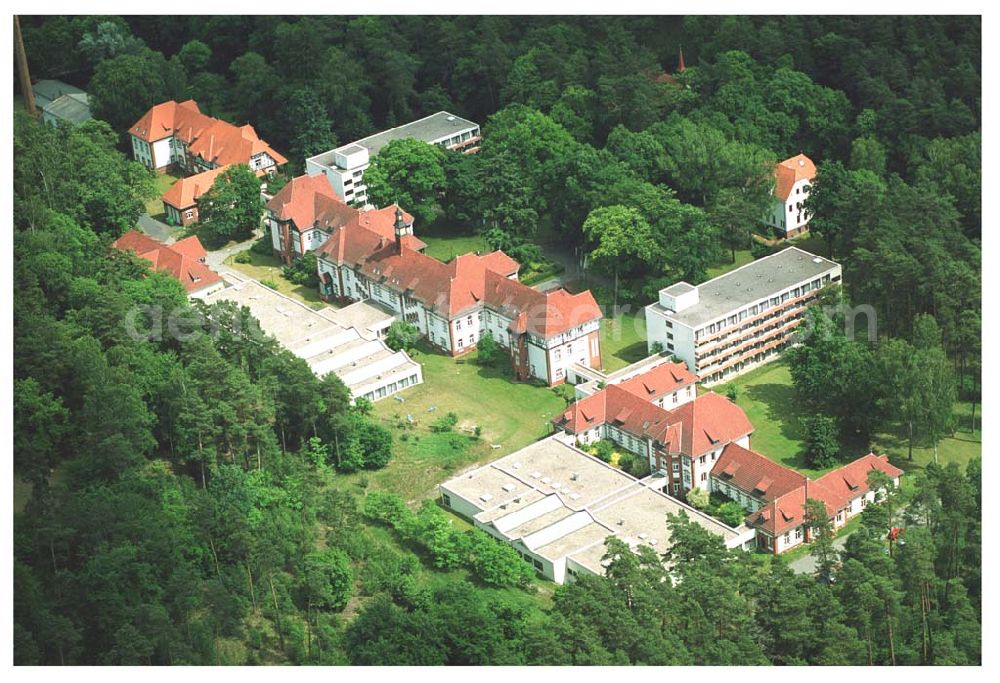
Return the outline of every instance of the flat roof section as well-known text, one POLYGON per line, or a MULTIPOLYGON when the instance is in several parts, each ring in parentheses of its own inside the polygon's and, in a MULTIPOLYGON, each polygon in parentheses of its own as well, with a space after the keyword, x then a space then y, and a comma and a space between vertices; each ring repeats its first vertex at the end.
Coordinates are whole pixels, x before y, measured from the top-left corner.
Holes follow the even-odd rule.
MULTIPOLYGON (((658 304, 653 304, 652 308, 674 321, 695 329, 791 286, 821 276, 838 267, 837 263, 794 247, 789 247, 774 254, 757 260, 706 282, 698 286, 698 303, 678 313, 669 313, 658 304)), ((671 288, 683 283, 678 283, 667 288, 667 293, 674 294, 671 288)))
POLYGON ((413 138, 430 143, 445 137, 459 133, 478 126, 478 124, 445 111, 441 111, 418 120, 375 134, 352 143, 367 148, 371 157, 377 155, 380 150, 391 141, 406 138, 413 138))

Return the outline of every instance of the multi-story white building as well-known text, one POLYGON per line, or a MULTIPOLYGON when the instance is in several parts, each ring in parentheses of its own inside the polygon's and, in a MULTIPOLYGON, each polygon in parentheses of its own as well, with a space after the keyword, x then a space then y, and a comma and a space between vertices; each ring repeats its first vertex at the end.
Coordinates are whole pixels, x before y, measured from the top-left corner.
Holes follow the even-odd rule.
POLYGON ((179 103, 172 100, 152 106, 129 130, 134 158, 153 170, 164 172, 170 167, 175 167, 188 174, 194 174, 237 163, 247 164, 259 176, 271 174, 288 161, 260 138, 250 124, 239 126, 202 114, 194 99, 179 103))
POLYGON ((414 324, 433 345, 454 356, 476 349, 482 336, 488 334, 510 355, 516 379, 539 379, 552 386, 566 381, 568 368, 575 363, 588 367, 601 366, 599 325, 602 314, 589 290, 575 295, 562 289, 543 293, 517 282, 519 264, 501 251, 484 254, 464 254, 444 263, 422 253, 423 243, 413 236, 401 210, 397 208, 393 238, 355 221, 335 230, 316 253, 322 297, 348 301, 371 299, 393 311, 401 319, 414 324))
POLYGON ((804 207, 804 202, 808 198, 812 182, 816 174, 816 167, 812 160, 803 154, 781 161, 775 168, 775 186, 772 204, 764 218, 766 224, 775 228, 786 237, 793 237, 807 230, 810 216, 804 207))
POLYGON ((658 301, 646 307, 647 342, 651 351, 661 350, 683 360, 707 385, 728 378, 773 359, 792 343, 793 333, 802 320, 807 306, 814 301, 820 289, 841 281, 841 265, 792 246, 779 252, 757 260, 697 286, 680 282, 660 290, 658 301))
POLYGON ((509 544, 545 578, 561 584, 583 575, 603 575, 607 566, 605 540, 613 535, 633 548, 644 545, 661 554, 671 547, 665 516, 683 512, 690 520, 722 538, 728 548, 752 547, 754 531, 744 526, 735 529, 675 499, 577 449, 563 433, 542 440, 487 465, 462 474, 440 485, 441 503, 496 539, 509 544))
POLYGON ((306 170, 309 175, 324 175, 338 196, 343 200, 356 206, 365 206, 368 202, 368 195, 363 176, 371 161, 385 145, 394 140, 412 138, 464 153, 473 153, 479 150, 480 130, 478 124, 446 112, 441 111, 413 122, 384 131, 306 159, 306 170))

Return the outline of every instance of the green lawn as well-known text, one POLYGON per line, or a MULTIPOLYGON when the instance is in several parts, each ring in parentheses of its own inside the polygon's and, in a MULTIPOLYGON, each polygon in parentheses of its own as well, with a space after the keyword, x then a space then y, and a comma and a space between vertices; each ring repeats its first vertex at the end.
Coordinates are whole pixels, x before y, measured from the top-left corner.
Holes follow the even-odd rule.
POLYGON ((163 174, 157 174, 155 181, 155 196, 147 201, 145 205, 146 212, 151 216, 161 220, 165 220, 165 209, 160 197, 179 179, 179 176, 168 173, 163 174))
POLYGON ((458 255, 476 251, 483 252, 489 251, 489 247, 481 235, 458 235, 454 236, 444 235, 430 235, 418 234, 418 237, 428 245, 425 251, 426 254, 443 262, 447 262, 458 255))
POLYGON ((606 317, 601 320, 600 334, 603 369, 607 372, 615 371, 650 355, 647 349, 646 338, 645 315, 641 309, 638 313, 623 313, 615 318, 606 317))
MULTIPOLYGON (((751 445, 754 450, 811 477, 820 476, 833 468, 819 470, 805 467, 801 457, 804 434, 799 419, 806 414, 793 385, 788 366, 780 360, 753 370, 725 384, 715 385, 710 389, 724 395, 731 384, 737 387, 737 404, 743 408, 755 429, 751 437, 751 445)), ((977 408, 977 430, 970 433, 971 405, 967 403, 956 404, 955 413, 960 425, 954 436, 942 440, 938 448, 939 463, 946 464, 953 461, 963 467, 972 457, 981 457, 981 439, 980 422, 977 408)), ((887 453, 895 464, 909 472, 920 469, 933 460, 933 449, 927 447, 915 448, 913 461, 907 460, 907 441, 896 434, 882 433, 877 435, 871 448, 878 453, 887 453)), ((845 462, 865 454, 865 444, 842 444, 841 459, 845 462)))
POLYGON ((251 264, 236 263, 234 255, 226 259, 225 264, 231 268, 259 281, 272 281, 277 284, 277 291, 307 304, 321 302, 318 292, 315 288, 295 284, 282 277, 282 262, 272 254, 263 255, 248 251, 251 257, 251 264))
POLYGON ((726 250, 723 263, 707 270, 708 278, 712 279, 746 264, 754 260, 751 251, 749 250, 736 250, 736 262, 731 262, 731 252, 726 250))
POLYGON ((490 461, 514 451, 550 433, 550 420, 567 404, 550 388, 512 382, 498 370, 477 366, 469 360, 456 359, 434 352, 423 343, 412 355, 423 367, 424 384, 397 394, 403 401, 390 397, 375 403, 374 413, 393 431, 395 456, 386 468, 377 472, 339 478, 348 482, 366 476, 373 487, 398 493, 411 502, 433 495, 437 485, 465 467, 490 461), (452 433, 432 433, 429 428, 432 422, 449 412, 455 412, 460 420, 452 433), (482 435, 477 440, 471 431, 478 425, 482 435), (413 416, 414 425, 407 427, 407 415, 413 416))

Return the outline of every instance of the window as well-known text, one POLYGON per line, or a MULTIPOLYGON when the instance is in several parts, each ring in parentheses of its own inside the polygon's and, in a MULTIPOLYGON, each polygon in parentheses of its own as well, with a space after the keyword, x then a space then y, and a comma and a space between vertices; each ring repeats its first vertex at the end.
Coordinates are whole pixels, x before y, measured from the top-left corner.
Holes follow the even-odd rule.
POLYGON ((708 473, 702 472, 700 476, 700 480, 703 481, 703 482, 707 480, 707 474, 708 473))
POLYGON ((460 320, 456 320, 455 329, 457 330, 461 329, 461 320, 459 319, 460 320))
POLYGON ((678 396, 677 392, 674 392, 672 395, 672 402, 675 404, 679 403, 678 402, 678 396))
POLYGON ((470 314, 467 318, 467 324, 471 326, 472 324, 472 317, 470 314))
POLYGON ((673 489, 674 493, 675 493, 679 492, 680 484, 678 483, 674 483, 673 485, 673 489))
POLYGON ((193 209, 189 209, 185 211, 185 216, 188 220, 193 218, 193 209))
POLYGON ((672 471, 675 472, 679 472, 680 470, 680 466, 678 462, 674 462, 672 465, 672 471))
POLYGON ((795 530, 795 536, 796 540, 801 540, 803 534, 802 527, 797 527, 795 530))
POLYGON ((475 343, 474 336, 475 335, 470 335, 469 338, 469 345, 473 345, 475 343))
POLYGON ((791 539, 790 532, 786 532, 784 535, 784 541, 786 544, 790 543, 791 539))
POLYGON ((704 456, 700 456, 699 460, 699 464, 703 465, 706 464, 706 456, 702 455, 704 456))
POLYGON ((460 337, 457 341, 458 347, 459 348, 463 348, 463 341, 460 337))
POLYGON ((671 343, 667 343, 666 347, 667 347, 668 350, 674 350, 674 345, 671 343))
POLYGON ((788 208, 789 213, 792 213, 793 211, 793 206, 791 205, 789 205, 788 208))

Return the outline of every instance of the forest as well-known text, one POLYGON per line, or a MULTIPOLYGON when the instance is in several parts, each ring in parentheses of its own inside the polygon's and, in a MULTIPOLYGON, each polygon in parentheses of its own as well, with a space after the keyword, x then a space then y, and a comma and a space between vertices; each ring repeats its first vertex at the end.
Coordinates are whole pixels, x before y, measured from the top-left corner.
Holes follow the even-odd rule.
POLYGON ((544 587, 517 557, 476 531, 457 529, 439 507, 374 489, 338 485, 343 474, 391 467, 394 442, 363 401, 352 407, 346 387, 332 375, 322 380, 263 333, 244 309, 188 302, 181 285, 109 244, 135 224, 153 190, 153 174, 125 156, 125 129, 157 101, 194 98, 208 114, 246 123, 290 158, 294 176, 308 155, 444 108, 483 124, 482 152, 464 157, 404 143, 387 146, 369 172, 373 198, 400 197, 420 222, 440 231, 479 232, 514 255, 550 235, 583 250, 617 285, 601 301, 645 304, 657 288, 683 278, 696 284, 742 249, 761 255, 771 248, 752 240, 769 196, 773 162, 804 151, 817 162, 811 232, 844 268, 842 302, 871 305, 879 319, 876 339, 846 340, 819 314, 810 324, 823 331, 795 352, 793 379, 817 416, 856 436, 887 422, 931 440, 950 429, 931 398, 977 400, 981 349, 981 25, 976 17, 21 17, 33 78, 59 78, 88 90, 96 119, 75 128, 52 128, 17 112, 14 129, 14 470, 31 490, 14 522, 14 659, 17 664, 973 664, 981 662, 981 465, 929 465, 868 509, 839 558, 823 537, 814 546, 818 576, 794 574, 781 558, 733 552, 684 518, 665 519, 674 544, 664 559, 608 540, 608 576, 544 587), (886 547, 885 528, 907 525, 905 542, 886 547))

